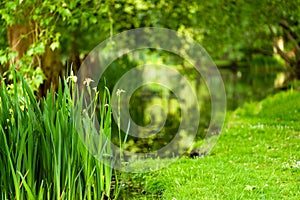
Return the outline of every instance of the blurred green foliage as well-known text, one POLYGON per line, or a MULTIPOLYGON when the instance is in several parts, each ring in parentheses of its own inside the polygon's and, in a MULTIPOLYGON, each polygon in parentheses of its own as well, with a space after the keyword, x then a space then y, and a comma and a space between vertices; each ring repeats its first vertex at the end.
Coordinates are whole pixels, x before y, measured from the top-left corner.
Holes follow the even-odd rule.
MULTIPOLYGON (((47 46, 52 50, 58 50, 61 62, 66 62, 70 56, 74 54, 82 60, 94 47, 107 38, 126 30, 146 26, 170 28, 197 41, 207 50, 209 54, 219 65, 233 67, 237 64, 253 66, 263 64, 283 67, 282 63, 287 64, 292 68, 299 68, 300 44, 300 0, 294 0, 290 1, 278 0, 247 1, 223 0, 204 1, 198 0, 187 1, 143 0, 106 0, 102 1, 94 0, 58 0, 54 1, 48 0, 44 1, 40 0, 25 1, 19 0, 5 0, 0 3, 1 26, 0 35, 0 54, 1 74, 7 79, 9 87, 14 88, 14 84, 10 74, 13 70, 17 70, 22 74, 33 90, 37 90, 45 78, 44 73, 40 68, 31 67, 30 63, 38 56, 42 56, 47 46), (11 50, 7 40, 7 28, 15 24, 22 23, 27 20, 37 25, 37 37, 35 43, 31 45, 26 54, 19 62, 21 67, 17 67, 9 64, 16 56, 11 50), (281 53, 274 54, 275 43, 280 37, 284 41, 284 48, 281 53)), ((149 59, 154 62, 161 61, 177 69, 184 74, 191 80, 199 79, 185 62, 175 56, 171 56, 167 53, 148 51, 145 59, 141 58, 135 60, 125 56, 112 63, 100 81, 100 85, 105 82, 111 92, 117 80, 127 71, 138 64, 144 64, 149 59)), ((140 106, 132 112, 132 116, 139 119, 141 124, 147 124, 147 116, 143 112, 146 106, 138 94, 132 104, 140 106)), ((208 94, 203 83, 196 82, 198 91, 204 91, 202 104, 210 105, 208 94)), ((178 116, 173 113, 169 115, 173 121, 167 121, 170 126, 166 132, 176 132, 178 116)), ((207 126, 207 121, 200 121, 201 128, 198 133, 203 135, 207 126)), ((207 120, 210 116, 209 111, 205 110, 200 114, 207 120)), ((252 94, 247 87, 239 87, 239 91, 247 91, 252 94)), ((230 86, 226 89, 230 91, 235 90, 230 86)), ((156 91, 150 87, 150 92, 156 91)), ((231 96, 236 97, 233 91, 231 96)), ((251 75, 246 77, 251 80, 251 75)), ((232 102, 232 107, 237 107, 232 102)))
POLYGON ((49 0, 45 1, 37 0, 30 1, 10 0, 0 2, 1 28, 0 49, 7 48, 5 27, 27 20, 32 20, 39 25, 40 32, 39 41, 46 42, 50 39, 52 49, 60 48, 62 55, 67 56, 74 49, 83 54, 87 53, 96 45, 108 37, 125 30, 147 26, 164 27, 176 30, 195 39, 203 45, 214 59, 240 60, 246 59, 254 53, 267 54, 272 53, 274 37, 283 36, 287 51, 299 46, 299 34, 300 30, 299 17, 299 0, 285 1, 281 0, 245 1, 224 0, 206 1, 196 0, 190 1, 140 0, 118 0, 110 1, 86 0, 82 1, 76 0, 65 1, 61 0, 53 1, 49 0))

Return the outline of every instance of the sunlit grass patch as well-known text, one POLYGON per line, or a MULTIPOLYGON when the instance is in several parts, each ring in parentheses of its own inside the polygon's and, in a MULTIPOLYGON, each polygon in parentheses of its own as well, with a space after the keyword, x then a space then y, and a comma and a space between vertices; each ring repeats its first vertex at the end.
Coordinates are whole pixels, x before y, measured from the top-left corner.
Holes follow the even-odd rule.
MULTIPOLYGON (((300 199, 300 175, 299 171, 300 149, 300 134, 299 123, 300 97, 299 92, 293 91, 289 91, 280 93, 261 102, 248 104, 244 107, 228 115, 226 124, 220 137, 215 147, 208 157, 193 159, 183 157, 166 168, 156 172, 137 175, 133 176, 131 181, 134 183, 141 181, 140 188, 143 188, 145 194, 159 194, 164 199, 274 199, 300 199)), ((142 195, 140 199, 144 199, 142 195)))

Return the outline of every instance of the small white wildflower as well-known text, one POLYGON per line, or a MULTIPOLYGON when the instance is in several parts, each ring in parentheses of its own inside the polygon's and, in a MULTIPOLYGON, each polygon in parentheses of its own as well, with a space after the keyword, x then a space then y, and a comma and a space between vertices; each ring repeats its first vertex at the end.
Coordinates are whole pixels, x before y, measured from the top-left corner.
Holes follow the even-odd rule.
POLYGON ((20 108, 23 112, 25 108, 25 106, 23 105, 21 105, 20 108))
POLYGON ((300 168, 300 161, 292 160, 290 160, 289 163, 287 162, 282 163, 282 167, 285 169, 296 168, 300 168))
POLYGON ((95 81, 90 78, 86 78, 83 83, 85 85, 88 87, 89 87, 90 83, 95 81))
POLYGON ((283 164, 282 162, 282 167, 285 169, 289 168, 290 166, 288 163, 284 162, 283 164))
POLYGON ((300 161, 296 161, 293 166, 295 168, 300 168, 300 161))
POLYGON ((256 189, 257 187, 256 186, 246 185, 244 189, 244 190, 248 191, 252 191, 256 189))
POLYGON ((77 80, 77 76, 73 76, 73 80, 76 84, 77 80))
POLYGON ((121 93, 125 93, 126 91, 122 89, 117 89, 117 93, 116 91, 117 96, 120 96, 121 93))
POLYGON ((92 89, 96 92, 97 92, 97 87, 93 87, 92 89))
POLYGON ((77 82, 77 76, 72 75, 68 77, 67 78, 67 82, 71 81, 75 83, 77 82))

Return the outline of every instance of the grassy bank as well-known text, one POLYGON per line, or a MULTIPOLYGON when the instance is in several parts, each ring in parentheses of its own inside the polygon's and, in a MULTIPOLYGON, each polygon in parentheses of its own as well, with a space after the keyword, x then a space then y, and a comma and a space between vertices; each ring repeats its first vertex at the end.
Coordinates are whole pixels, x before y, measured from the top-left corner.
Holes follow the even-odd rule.
MULTIPOLYGON (((68 89, 68 82, 61 84, 56 94, 50 92, 47 97, 38 101, 27 84, 23 81, 19 86, 14 88, 13 94, 8 93, 6 86, 2 83, 0 90, 0 199, 107 199, 112 198, 119 199, 156 199, 160 198, 176 200, 183 199, 300 199, 300 91, 283 92, 259 102, 248 104, 232 113, 228 114, 226 123, 217 144, 208 157, 194 159, 181 158, 171 164, 166 168, 151 173, 123 174, 116 171, 111 167, 98 162, 88 151, 78 136, 75 124, 82 124, 75 119, 74 100, 68 89), (124 193, 118 198, 120 189, 124 193), (125 176, 127 180, 123 182, 125 176)), ((102 103, 100 130, 108 136, 111 132, 111 115, 109 104, 111 98, 103 96, 102 103)))
POLYGON ((154 199, 158 198, 178 200, 181 199, 300 199, 300 93, 297 91, 287 91, 266 99, 261 102, 248 104, 232 113, 228 115, 224 130, 215 147, 209 156, 197 159, 182 158, 168 167, 154 173, 140 174, 131 174, 131 187, 139 188, 137 193, 144 194, 137 197, 132 197, 132 199, 154 199))

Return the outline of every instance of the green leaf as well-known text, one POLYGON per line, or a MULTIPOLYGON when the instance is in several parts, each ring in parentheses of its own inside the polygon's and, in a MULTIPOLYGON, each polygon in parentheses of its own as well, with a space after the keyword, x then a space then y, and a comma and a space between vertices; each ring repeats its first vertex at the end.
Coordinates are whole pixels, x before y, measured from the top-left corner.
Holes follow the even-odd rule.
POLYGON ((17 6, 17 3, 15 2, 9 1, 11 2, 7 2, 5 5, 5 7, 11 9, 12 10, 16 10, 17 6))
POLYGON ((58 48, 59 48, 59 44, 60 45, 58 41, 53 42, 50 46, 50 49, 53 51, 58 48))
POLYGON ((59 6, 58 11, 62 17, 63 21, 66 20, 66 19, 71 17, 72 15, 71 11, 67 8, 60 7, 59 6))
POLYGON ((22 172, 17 171, 17 172, 20 176, 22 180, 22 183, 24 186, 28 195, 29 199, 33 200, 36 199, 30 187, 27 183, 24 176, 20 173, 22 172))
POLYGON ((42 55, 45 51, 45 44, 41 42, 37 43, 31 46, 32 47, 28 49, 27 54, 29 56, 38 55, 42 55))
POLYGON ((6 63, 7 63, 8 60, 6 55, 1 55, 0 58, 0 64, 2 65, 6 63))

